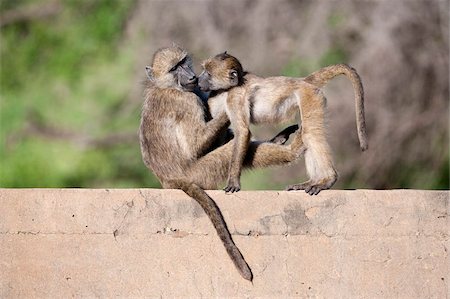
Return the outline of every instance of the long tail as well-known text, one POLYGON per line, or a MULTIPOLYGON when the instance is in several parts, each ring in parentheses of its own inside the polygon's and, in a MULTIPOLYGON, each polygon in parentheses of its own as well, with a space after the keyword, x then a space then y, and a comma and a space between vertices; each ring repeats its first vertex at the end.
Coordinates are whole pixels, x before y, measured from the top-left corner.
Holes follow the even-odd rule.
POLYGON ((341 74, 345 74, 352 84, 355 94, 356 124, 357 128, 359 141, 361 150, 364 151, 368 149, 368 139, 366 131, 365 117, 364 110, 364 92, 361 80, 356 70, 349 66, 345 64, 338 64, 325 67, 311 74, 303 80, 307 82, 319 87, 323 86, 332 79, 341 74))
POLYGON ((219 208, 213 200, 207 194, 204 190, 195 184, 191 183, 181 183, 179 186, 184 192, 196 200, 201 206, 210 219, 225 247, 228 254, 243 278, 252 281, 253 276, 249 267, 238 248, 234 243, 219 208))

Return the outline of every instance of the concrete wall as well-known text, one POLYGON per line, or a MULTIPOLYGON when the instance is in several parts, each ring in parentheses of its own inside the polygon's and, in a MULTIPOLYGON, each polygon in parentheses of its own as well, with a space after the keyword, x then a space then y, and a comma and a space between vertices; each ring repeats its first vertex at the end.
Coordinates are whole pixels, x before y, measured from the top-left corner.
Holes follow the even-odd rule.
POLYGON ((126 190, 50 189, 0 189, 0 298, 45 297, 49 298, 78 297, 156 297, 266 296, 282 298, 287 296, 330 298, 449 298, 449 192, 409 190, 379 191, 366 190, 346 191, 326 191, 315 197, 311 197, 302 192, 242 192, 227 196, 221 191, 209 191, 221 208, 234 239, 251 267, 254 275, 253 284, 241 278, 228 257, 210 222, 199 206, 182 192, 176 190, 130 189, 126 190))

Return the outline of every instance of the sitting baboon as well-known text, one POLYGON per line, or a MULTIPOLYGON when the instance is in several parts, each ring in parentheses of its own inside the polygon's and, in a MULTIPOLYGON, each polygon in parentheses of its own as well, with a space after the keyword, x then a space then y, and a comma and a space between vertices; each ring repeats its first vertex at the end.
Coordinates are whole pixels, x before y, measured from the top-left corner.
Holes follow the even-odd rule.
MULTIPOLYGON (((192 67, 191 59, 187 52, 178 46, 159 49, 153 56, 152 66, 147 68, 148 79, 146 82, 139 135, 142 157, 145 164, 157 177, 164 188, 172 188, 181 189, 199 203, 211 220, 229 255, 242 276, 248 280, 252 280, 252 273, 239 250, 234 243, 229 232, 219 209, 215 203, 203 189, 215 189, 228 177, 228 165, 232 155, 233 148, 231 142, 210 151, 215 138, 229 126, 229 120, 225 112, 208 121, 205 120, 205 106, 198 96, 192 92, 196 85, 197 79, 192 67)), ((298 131, 294 136, 292 143, 288 146, 266 142, 251 142, 244 163, 244 167, 261 167, 285 164, 293 161, 299 157, 303 143, 298 131)), ((273 140, 283 144, 287 139, 298 127, 290 127, 273 140)))

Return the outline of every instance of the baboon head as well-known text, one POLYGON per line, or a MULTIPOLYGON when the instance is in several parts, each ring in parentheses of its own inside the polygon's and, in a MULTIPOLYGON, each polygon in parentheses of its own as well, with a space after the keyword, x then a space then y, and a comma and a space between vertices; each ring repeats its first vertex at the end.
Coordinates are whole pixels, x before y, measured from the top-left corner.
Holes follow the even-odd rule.
POLYGON ((148 78, 154 82, 156 86, 163 88, 176 88, 182 90, 192 91, 196 86, 198 80, 193 70, 192 59, 186 51, 180 47, 173 45, 175 46, 159 49, 153 56, 152 66, 147 66, 146 71, 148 78))
POLYGON ((199 77, 199 86, 202 91, 225 90, 243 83, 244 72, 242 66, 237 58, 224 52, 202 62, 203 71, 199 77))

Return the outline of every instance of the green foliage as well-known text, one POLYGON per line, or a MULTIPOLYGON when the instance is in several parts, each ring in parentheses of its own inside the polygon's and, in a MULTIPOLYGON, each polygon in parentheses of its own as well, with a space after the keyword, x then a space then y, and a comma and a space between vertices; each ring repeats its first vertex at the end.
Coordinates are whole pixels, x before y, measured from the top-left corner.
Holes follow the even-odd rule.
POLYGON ((344 24, 346 19, 342 13, 337 12, 335 13, 330 15, 327 20, 328 25, 330 28, 332 30, 337 28, 344 24))
POLYGON ((70 161, 73 163, 77 156, 75 151, 66 144, 59 142, 50 144, 42 140, 31 138, 16 145, 13 150, 8 151, 6 157, 2 154, 2 176, 1 185, 4 187, 47 187, 60 186, 60 178, 66 176, 68 171, 70 171, 70 163, 65 163, 65 161, 70 161), (54 157, 62 157, 56 159, 54 157))
POLYGON ((331 48, 323 54, 320 58, 318 63, 320 67, 324 67, 330 65, 341 63, 346 63, 348 59, 346 52, 341 48, 337 46, 332 48, 331 48))
POLYGON ((243 190, 269 190, 273 189, 275 190, 285 188, 284 184, 277 183, 273 181, 272 175, 273 169, 258 169, 250 171, 244 171, 241 177, 241 185, 243 190))
MULTIPOLYGON (((0 187, 134 187, 159 186, 158 182, 142 164, 136 131, 139 125, 139 107, 127 106, 126 113, 122 107, 127 105, 127 96, 133 83, 123 78, 133 78, 133 59, 130 48, 119 47, 118 41, 121 37, 122 29, 134 1, 130 0, 113 1, 105 0, 62 1, 63 8, 61 13, 49 19, 18 22, 2 28, 0 46, 1 68, 0 137, 3 145, 0 149, 0 187), (136 136, 135 140, 126 139, 122 144, 119 139, 109 146, 103 147, 94 142, 115 134, 136 136)), ((36 1, 1 1, 0 10, 20 9, 21 5, 36 4, 36 1)))
MULTIPOLYGON (((133 43, 119 43, 123 38, 123 29, 136 0, 0 0, 0 13, 59 2, 63 8, 58 14, 44 18, 33 18, 17 21, 1 28, 0 45, 0 187, 155 187, 160 185, 156 179, 142 164, 136 131, 139 125, 140 103, 129 103, 128 98, 135 79, 133 43), (100 142, 108 139, 107 144, 100 142)), ((413 165, 406 165, 400 161, 396 170, 382 175, 387 185, 379 188, 402 187, 412 188, 448 189, 449 183, 448 135, 438 138, 431 150, 443 158, 444 164, 435 166, 424 158, 413 165)), ((326 65, 348 62, 348 46, 340 39, 336 38, 330 48, 325 50, 317 57, 295 57, 281 70, 284 76, 302 77, 326 65)), ((273 180, 273 170, 246 171, 242 179, 242 186, 246 189, 281 189, 289 183, 300 182, 303 178, 284 178, 280 184, 273 180)), ((345 13, 337 11, 328 18, 327 30, 334 31, 346 22, 345 13)), ((366 185, 356 173, 338 181, 339 186, 349 188, 366 185)))
POLYGON ((316 63, 308 59, 293 58, 282 70, 281 72, 283 76, 296 77, 303 77, 307 75, 313 71, 316 66, 316 63))
POLYGON ((10 89, 19 89, 40 78, 44 79, 55 78, 64 79, 75 85, 81 76, 92 63, 113 58, 117 48, 114 43, 121 35, 123 22, 125 21, 132 3, 132 0, 114 1, 105 0, 89 1, 63 1, 63 11, 57 16, 47 19, 30 22, 20 22, 9 26, 2 30, 2 39, 1 54, 2 68, 0 80, 3 88, 10 89))
POLYGON ((444 189, 448 190, 450 186, 450 162, 449 156, 448 152, 446 158, 440 168, 437 169, 437 176, 436 180, 432 181, 430 185, 431 190, 432 189, 444 189))
POLYGON ((25 4, 35 2, 35 0, 0 0, 0 12, 4 12, 4 11, 18 7, 25 4))

